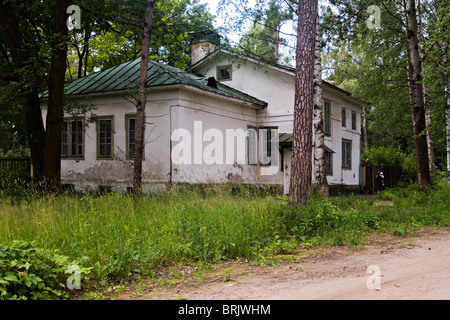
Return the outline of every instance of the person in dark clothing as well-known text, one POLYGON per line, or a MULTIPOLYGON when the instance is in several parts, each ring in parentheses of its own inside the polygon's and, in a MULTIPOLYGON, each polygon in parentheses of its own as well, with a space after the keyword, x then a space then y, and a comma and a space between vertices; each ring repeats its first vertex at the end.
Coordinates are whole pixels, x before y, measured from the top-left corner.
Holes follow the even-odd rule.
POLYGON ((381 193, 383 191, 384 187, 384 176, 382 172, 378 172, 376 177, 377 189, 377 193, 381 193))

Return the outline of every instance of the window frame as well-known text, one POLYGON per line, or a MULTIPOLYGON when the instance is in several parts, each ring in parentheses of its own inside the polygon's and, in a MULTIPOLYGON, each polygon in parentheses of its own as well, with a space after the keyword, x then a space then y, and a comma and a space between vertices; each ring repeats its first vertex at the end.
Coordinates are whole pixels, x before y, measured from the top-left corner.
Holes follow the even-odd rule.
POLYGON ((96 146, 97 144, 97 159, 100 160, 109 160, 114 158, 114 116, 110 115, 112 116, 98 116, 96 121, 97 137, 96 146), (111 121, 110 130, 110 140, 111 140, 110 144, 111 146, 110 155, 100 155, 101 137, 101 126, 100 122, 103 121, 107 121, 109 120, 111 121))
POLYGON ((279 127, 273 126, 264 126, 260 127, 252 126, 247 126, 247 164, 251 165, 268 166, 273 165, 272 161, 268 161, 268 163, 262 163, 260 155, 261 152, 265 152, 269 155, 266 157, 271 158, 272 156, 272 152, 279 152, 279 150, 272 148, 272 139, 275 138, 271 136, 272 130, 276 130, 275 136, 276 134, 277 136, 279 127), (249 135, 250 130, 254 130, 255 134, 255 138, 253 142, 255 145, 253 148, 251 143, 250 133, 249 135), (270 131, 270 139, 269 141, 267 135, 265 141, 261 139, 263 134, 261 130, 263 130, 266 129, 266 133, 268 136, 270 131), (251 148, 254 149, 255 155, 254 163, 251 162, 250 152, 251 148))
POLYGON ((352 109, 351 114, 351 124, 352 130, 357 130, 357 115, 356 111, 353 111, 352 109))
POLYGON ((69 121, 65 119, 64 118, 62 124, 61 137, 61 158, 66 159, 70 158, 69 157, 69 129, 68 131, 69 125, 68 126, 69 121), (63 145, 65 145, 65 154, 63 154, 63 149, 64 151, 63 145), (65 125, 65 130, 64 128, 65 125), (65 139, 64 137, 65 134, 65 139), (65 144, 64 142, 65 140, 65 144))
POLYGON ((341 123, 343 128, 346 128, 347 126, 347 120, 346 109, 345 107, 341 107, 341 123))
MULTIPOLYGON (((278 127, 274 126, 261 126, 263 127, 258 127, 258 135, 257 133, 258 139, 258 144, 259 148, 263 147, 262 148, 262 150, 258 149, 258 162, 260 166, 270 166, 274 165, 272 162, 272 151, 275 152, 279 152, 279 150, 273 148, 272 145, 272 140, 275 138, 279 138, 276 136, 278 133, 278 127), (260 152, 266 153, 268 158, 271 159, 268 163, 262 163, 261 161, 260 152), (264 133, 266 133, 265 141, 261 141, 260 139, 261 135, 261 130, 268 130, 264 133), (276 137, 272 137, 272 130, 276 130, 275 136, 276 137), (269 139, 270 136, 270 141, 269 139)), ((277 159, 276 157, 275 160, 277 159)), ((277 164, 279 163, 274 163, 277 164)))
MULTIPOLYGON (((60 155, 61 159, 68 160, 84 160, 85 154, 85 131, 84 129, 85 125, 85 121, 83 118, 73 117, 68 118, 63 118, 61 133, 61 150, 60 155), (72 122, 81 122, 81 142, 78 144, 81 144, 81 155, 73 155, 72 152, 73 145, 72 136, 73 138, 72 122), (63 140, 64 142, 63 135, 66 134, 66 155, 63 154, 63 140), (64 131, 64 126, 66 123, 66 128, 64 131)), ((74 132, 78 134, 78 131, 74 132)))
POLYGON ((342 169, 345 170, 351 170, 352 168, 352 140, 346 139, 342 139, 342 169), (346 145, 350 148, 345 147, 346 145), (348 160, 347 158, 348 155, 348 160))
POLYGON ((330 137, 331 135, 332 130, 331 111, 331 101, 329 100, 324 100, 324 120, 324 135, 330 137), (328 106, 328 113, 327 110, 327 104, 328 106))
POLYGON ((325 175, 328 176, 332 176, 333 174, 333 152, 324 151, 324 157, 325 175), (329 161, 327 161, 327 159, 329 156, 329 161), (327 170, 328 169, 330 170, 327 170))
POLYGON ((259 164, 259 154, 258 131, 258 127, 252 126, 248 126, 247 129, 247 164, 249 165, 253 165, 255 166, 259 164), (251 161, 250 152, 251 148, 254 149, 254 158, 254 162, 251 162, 251 161), (256 139, 252 140, 251 141, 250 132, 254 130, 255 138, 256 139))
POLYGON ((230 63, 229 65, 225 65, 219 66, 216 67, 216 79, 219 81, 228 81, 232 80, 232 66, 230 63), (229 69, 228 72, 229 77, 220 77, 221 73, 220 71, 225 69, 229 69))
MULTIPOLYGON (((135 122, 134 135, 136 132, 136 119, 137 115, 135 114, 126 114, 125 117, 125 123, 126 139, 125 144, 126 144, 125 148, 126 152, 126 159, 130 160, 134 160, 134 153, 132 156, 130 153, 130 140, 129 121, 130 119, 134 118, 135 122)), ((133 144, 135 145, 135 140, 133 144)))

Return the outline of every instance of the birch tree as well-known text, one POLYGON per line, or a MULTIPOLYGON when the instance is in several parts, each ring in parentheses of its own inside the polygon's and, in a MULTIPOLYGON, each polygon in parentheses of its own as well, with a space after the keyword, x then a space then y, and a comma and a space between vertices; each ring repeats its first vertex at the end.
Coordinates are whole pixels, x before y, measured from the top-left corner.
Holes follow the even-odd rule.
POLYGON ((314 95, 313 100, 314 108, 313 121, 314 153, 314 162, 315 188, 317 193, 328 198, 329 193, 325 169, 325 152, 324 131, 323 108, 322 81, 321 54, 319 23, 319 15, 316 18, 316 24, 314 68, 314 89, 313 91, 314 95))
POLYGON ((425 78, 425 74, 427 71, 427 56, 423 26, 421 8, 421 0, 416 0, 417 5, 418 39, 420 43, 420 54, 422 66, 422 72, 424 80, 422 83, 423 88, 423 92, 425 115, 426 135, 428 152, 429 168, 431 176, 434 174, 434 147, 431 128, 431 111, 429 91, 429 86, 425 78))

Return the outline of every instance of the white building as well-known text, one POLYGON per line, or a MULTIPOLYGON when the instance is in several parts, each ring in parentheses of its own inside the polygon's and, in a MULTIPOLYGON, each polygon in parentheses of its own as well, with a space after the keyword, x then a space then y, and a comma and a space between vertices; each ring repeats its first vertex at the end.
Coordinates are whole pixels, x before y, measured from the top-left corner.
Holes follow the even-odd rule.
MULTIPOLYGON (((275 65, 264 64, 255 59, 238 55, 205 42, 193 42, 191 73, 150 60, 148 72, 148 88, 143 169, 143 185, 145 190, 159 189, 170 183, 220 183, 232 181, 277 185, 288 194, 294 103, 294 70, 275 65), (264 160, 263 156, 270 156, 270 163, 264 160)), ((63 184, 77 188, 94 190, 100 186, 123 192, 132 187, 135 118, 140 59, 111 68, 89 75, 66 84, 65 89, 72 106, 82 105, 94 107, 87 114, 66 111, 63 126, 61 160, 61 173, 63 184)), ((325 82, 323 90, 325 113, 327 176, 329 185, 358 186, 360 173, 360 134, 361 104, 347 92, 325 82)), ((44 93, 41 101, 44 119, 46 115, 47 97, 44 93)))
MULTIPOLYGON (((259 59, 248 57, 213 44, 209 41, 200 39, 200 41, 193 41, 192 48, 193 52, 190 71, 208 77, 214 76, 222 83, 267 102, 267 108, 262 109, 257 112, 258 127, 276 127, 280 133, 280 142, 293 133, 294 94, 295 90, 295 69, 284 66, 264 63, 259 59)), ((343 185, 355 188, 360 185, 361 126, 362 102, 355 98, 349 93, 323 80, 324 118, 327 181, 329 185, 343 185)), ((292 154, 289 144, 283 144, 287 147, 282 149, 283 167, 279 170, 284 172, 283 177, 277 177, 277 183, 283 182, 285 193, 288 193, 290 168, 290 161, 292 154)))

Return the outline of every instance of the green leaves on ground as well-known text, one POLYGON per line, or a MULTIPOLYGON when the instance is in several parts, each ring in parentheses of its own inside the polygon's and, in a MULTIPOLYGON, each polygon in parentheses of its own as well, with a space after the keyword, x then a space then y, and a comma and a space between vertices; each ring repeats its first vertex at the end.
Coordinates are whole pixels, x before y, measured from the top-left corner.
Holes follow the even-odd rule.
MULTIPOLYGON (((63 255, 57 254, 58 250, 45 250, 35 246, 34 242, 16 241, 6 244, 0 244, 0 300, 32 300, 67 299, 69 296, 66 286, 66 280, 70 277, 67 272, 73 270, 68 267, 75 265, 75 262, 70 262, 68 257, 63 255)), ((82 275, 85 276, 89 272, 90 268, 80 268, 80 281, 82 275)))

